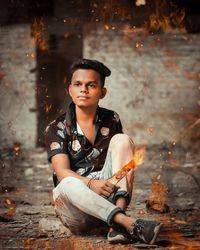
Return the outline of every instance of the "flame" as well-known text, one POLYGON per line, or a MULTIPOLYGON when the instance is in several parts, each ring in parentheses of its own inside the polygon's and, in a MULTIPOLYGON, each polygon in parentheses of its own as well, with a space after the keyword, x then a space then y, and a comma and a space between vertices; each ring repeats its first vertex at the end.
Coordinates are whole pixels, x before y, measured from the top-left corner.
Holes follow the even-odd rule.
POLYGON ((166 212, 167 209, 168 211, 168 207, 166 203, 167 195, 167 189, 164 184, 164 183, 161 182, 161 175, 159 175, 155 178, 156 179, 152 181, 152 185, 151 192, 147 201, 147 207, 155 210, 161 212, 166 212))
POLYGON ((27 239, 24 239, 23 241, 24 247, 28 247, 28 246, 32 245, 33 241, 33 239, 31 238, 27 239))
POLYGON ((108 180, 115 185, 132 169, 135 169, 137 166, 142 164, 143 162, 145 151, 145 147, 141 147, 136 149, 135 148, 134 156, 133 154, 133 159, 126 164, 117 172, 108 180))
POLYGON ((48 49, 48 44, 46 40, 45 39, 44 33, 45 29, 45 27, 43 19, 38 20, 40 21, 35 20, 32 25, 32 34, 40 50, 45 51, 49 50, 48 49))
POLYGON ((47 114, 52 108, 54 106, 51 104, 45 104, 44 109, 47 114))
POLYGON ((145 148, 144 146, 140 148, 138 148, 136 149, 133 156, 133 159, 135 163, 135 167, 142 164, 144 159, 145 153, 145 148))
POLYGON ((10 218, 15 214, 16 210, 16 206, 11 200, 7 199, 5 199, 4 201, 4 205, 5 204, 9 206, 7 211, 5 215, 7 216, 5 217, 10 217, 10 218))
POLYGON ((8 217, 12 217, 15 213, 16 209, 16 206, 12 206, 14 207, 10 207, 8 210, 6 214, 8 217))
POLYGON ((170 3, 161 1, 156 1, 156 12, 150 16, 149 21, 149 25, 151 30, 155 30, 156 31, 160 30, 168 32, 170 32, 177 29, 182 32, 186 32, 186 30, 183 26, 183 22, 185 18, 185 13, 184 9, 179 9, 177 6, 173 5, 173 8, 175 8, 175 10, 168 13, 166 13, 167 8, 168 10, 171 9, 170 3))
POLYGON ((185 238, 182 233, 174 231, 170 231, 168 234, 168 235, 170 239, 172 244, 169 247, 169 249, 185 249, 190 250, 195 249, 199 249, 200 245, 198 240, 193 240, 185 239, 185 238), (179 248, 176 247, 180 246, 179 247, 179 248))

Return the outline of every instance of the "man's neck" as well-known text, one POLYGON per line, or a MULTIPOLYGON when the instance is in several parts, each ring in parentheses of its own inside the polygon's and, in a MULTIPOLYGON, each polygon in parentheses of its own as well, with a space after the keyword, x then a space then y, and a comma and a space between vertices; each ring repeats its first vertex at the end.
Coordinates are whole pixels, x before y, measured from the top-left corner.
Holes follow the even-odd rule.
POLYGON ((94 125, 96 115, 97 107, 81 108, 77 106, 75 108, 76 115, 76 119, 78 123, 80 123, 84 121, 84 122, 92 124, 93 123, 94 125))

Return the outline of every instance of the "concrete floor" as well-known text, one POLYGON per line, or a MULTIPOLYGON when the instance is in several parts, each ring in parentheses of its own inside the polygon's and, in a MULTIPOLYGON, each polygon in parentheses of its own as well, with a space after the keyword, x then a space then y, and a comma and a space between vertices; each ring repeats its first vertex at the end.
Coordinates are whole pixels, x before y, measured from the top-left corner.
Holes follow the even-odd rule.
POLYGON ((160 249, 200 249, 200 198, 199 194, 200 186, 200 156, 197 152, 185 150, 177 146, 158 145, 147 148, 144 163, 136 171, 134 189, 131 203, 128 209, 128 214, 135 217, 152 218, 161 220, 164 224, 163 230, 154 246, 149 247, 145 244, 111 245, 106 241, 106 232, 97 232, 93 235, 83 236, 75 236, 70 233, 68 229, 63 226, 55 215, 52 204, 51 191, 53 187, 51 175, 52 171, 47 161, 45 149, 41 148, 37 148, 33 150, 24 150, 15 156, 13 151, 3 150, 1 153, 0 166, 1 170, 0 185, 0 249, 74 249, 78 250, 87 249, 136 249, 141 248, 145 249, 149 248, 160 249), (156 205, 155 200, 161 203, 156 205), (150 209, 147 209, 146 204, 148 204, 150 209))

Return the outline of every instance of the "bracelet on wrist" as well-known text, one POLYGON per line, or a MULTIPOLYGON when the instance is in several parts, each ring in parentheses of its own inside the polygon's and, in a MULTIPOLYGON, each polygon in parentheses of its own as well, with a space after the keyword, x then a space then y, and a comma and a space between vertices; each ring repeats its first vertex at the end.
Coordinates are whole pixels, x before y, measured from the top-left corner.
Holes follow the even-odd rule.
POLYGON ((96 178, 94 177, 90 179, 87 184, 88 188, 92 189, 91 188, 91 185, 94 180, 96 180, 96 178))

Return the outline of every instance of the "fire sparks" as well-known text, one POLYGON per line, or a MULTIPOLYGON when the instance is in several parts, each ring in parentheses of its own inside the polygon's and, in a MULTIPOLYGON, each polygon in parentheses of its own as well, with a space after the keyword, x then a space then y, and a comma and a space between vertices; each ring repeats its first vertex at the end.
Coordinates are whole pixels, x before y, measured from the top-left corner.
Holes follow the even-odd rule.
POLYGON ((121 21, 126 21, 131 20, 132 16, 132 14, 130 11, 130 7, 126 5, 123 4, 123 1, 107 0, 105 1, 101 1, 98 5, 96 4, 92 4, 90 8, 91 8, 91 13, 93 17, 94 15, 94 20, 97 20, 103 22, 107 20, 112 21, 120 18, 121 21))
POLYGON ((45 26, 43 21, 42 19, 38 21, 36 20, 35 20, 32 26, 32 34, 35 39, 36 42, 40 50, 45 51, 49 50, 48 49, 48 44, 46 40, 45 39, 44 33, 45 29, 45 26))
POLYGON ((125 176, 126 176, 128 172, 132 169, 135 169, 137 166, 142 164, 143 162, 145 151, 145 147, 141 147, 141 148, 136 149, 133 156, 133 159, 126 164, 116 173, 108 180, 115 185, 125 176))

